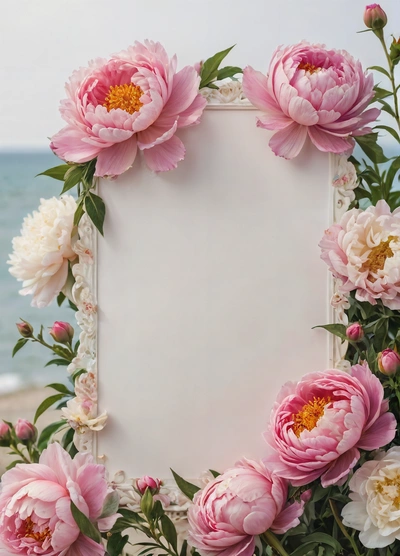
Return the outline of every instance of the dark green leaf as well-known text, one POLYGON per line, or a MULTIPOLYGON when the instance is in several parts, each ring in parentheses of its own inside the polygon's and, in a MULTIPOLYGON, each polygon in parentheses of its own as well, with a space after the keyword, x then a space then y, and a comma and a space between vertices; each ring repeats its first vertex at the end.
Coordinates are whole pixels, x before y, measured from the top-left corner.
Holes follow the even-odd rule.
POLYGON ((72 380, 74 384, 76 380, 81 374, 88 372, 84 369, 79 369, 72 374, 72 380))
POLYGON ((90 520, 79 510, 75 504, 71 500, 71 512, 74 519, 78 527, 82 534, 88 537, 94 541, 100 544, 102 543, 100 532, 90 520))
POLYGON ((66 297, 62 292, 60 292, 57 297, 57 302, 58 306, 61 306, 64 301, 66 297))
POLYGON ((391 105, 386 102, 386 101, 379 99, 378 101, 381 105, 381 109, 386 112, 394 118, 396 119, 396 115, 391 105))
POLYGON ((129 534, 122 537, 120 533, 111 535, 108 539, 107 544, 107 552, 109 556, 120 556, 124 548, 129 540, 129 534))
POLYGON ((213 80, 217 77, 219 67, 224 58, 225 58, 235 45, 227 49, 217 53, 213 56, 207 59, 202 65, 200 74, 201 80, 199 88, 201 89, 209 84, 213 80))
POLYGON ((220 474, 220 473, 214 470, 211 469, 209 470, 211 474, 212 474, 214 478, 217 478, 220 474))
POLYGON ((217 80, 222 80, 228 78, 230 78, 240 73, 243 73, 243 71, 240 67, 230 66, 226 66, 226 67, 219 69, 217 75, 217 80))
POLYGON ((318 328, 322 328, 344 340, 348 339, 346 335, 346 327, 342 324, 328 324, 326 325, 320 325, 313 327, 313 329, 318 328))
POLYGON ((62 428, 67 426, 66 420, 62 420, 51 424, 45 427, 42 431, 37 442, 38 448, 41 451, 46 448, 51 437, 62 428))
POLYGON ((194 495, 201 489, 195 485, 192 484, 185 480, 176 473, 171 468, 171 471, 177 484, 177 485, 182 492, 184 494, 191 500, 193 500, 194 495))
POLYGON ((76 210, 74 216, 74 226, 77 226, 79 223, 84 213, 84 197, 81 197, 78 201, 76 210))
POLYGON ((150 489, 146 487, 146 490, 144 494, 141 499, 140 506, 141 510, 146 517, 149 518, 153 507, 153 497, 150 489))
POLYGON ((164 514, 165 513, 161 502, 160 500, 156 500, 154 503, 153 510, 152 508, 151 516, 152 520, 156 521, 160 519, 164 514))
POLYGON ((65 175, 65 182, 61 194, 65 193, 77 185, 82 179, 82 171, 83 171, 82 167, 78 166, 71 166, 67 173, 65 175))
POLYGON ((371 66, 367 69, 372 70, 374 70, 379 72, 383 74, 389 78, 389 79, 391 78, 390 75, 387 70, 379 66, 371 66))
POLYGON ((377 86, 375 86, 374 89, 375 95, 375 99, 382 99, 392 95, 394 94, 390 91, 384 89, 377 86))
POLYGON ((377 164, 389 161, 384 154, 381 146, 377 144, 378 137, 378 133, 370 133, 370 134, 354 137, 359 146, 370 159, 373 162, 377 164))
POLYGON ((70 361, 63 359, 53 359, 49 361, 45 366, 46 367, 53 365, 62 366, 68 366, 70 363, 70 361))
POLYGON ((100 516, 98 519, 106 518, 117 513, 118 510, 120 497, 116 491, 111 491, 113 492, 108 493, 104 501, 102 511, 100 516))
POLYGON ((78 307, 70 300, 68 301, 69 305, 69 308, 76 312, 77 310, 78 312, 78 307))
POLYGON ((48 385, 45 387, 51 388, 59 392, 70 396, 74 396, 75 395, 73 391, 72 393, 64 384, 58 383, 53 383, 48 385))
POLYGON ((304 556, 310 554, 312 549, 318 546, 317 543, 313 543, 315 544, 308 544, 298 547, 295 551, 291 552, 291 556, 304 556))
POLYGON ((57 180, 64 181, 64 177, 67 171, 68 171, 70 167, 68 164, 64 164, 49 169, 37 175, 36 177, 41 175, 50 177, 57 180))
POLYGON ((12 357, 14 357, 17 352, 25 346, 28 341, 28 338, 20 338, 17 342, 13 349, 12 353, 12 357))
POLYGON ((36 412, 34 420, 34 423, 36 423, 37 419, 50 407, 58 401, 65 397, 65 394, 56 394, 45 399, 39 406, 36 412))
POLYGON ((386 131, 390 134, 400 143, 400 137, 397 131, 390 127, 385 125, 378 125, 373 128, 375 129, 382 129, 386 131))
POLYGON ((7 465, 6 470, 9 470, 13 468, 18 464, 25 464, 26 462, 22 460, 16 460, 7 465))
POLYGON ((181 548, 180 555, 181 556, 186 556, 187 548, 188 545, 187 540, 184 540, 184 541, 181 548))
POLYGON ((320 544, 325 544, 335 549, 339 553, 341 552, 342 548, 340 544, 337 540, 333 538, 329 535, 321 532, 317 532, 312 534, 311 534, 304 538, 301 542, 304 543, 316 542, 320 544))
POLYGON ((91 192, 88 192, 85 199, 85 208, 88 215, 99 232, 103 235, 103 227, 105 216, 106 209, 103 200, 98 196, 91 192))
POLYGON ((173 548, 176 553, 177 549, 177 533, 174 525, 168 516, 164 515, 161 518, 161 526, 163 535, 166 540, 173 548))

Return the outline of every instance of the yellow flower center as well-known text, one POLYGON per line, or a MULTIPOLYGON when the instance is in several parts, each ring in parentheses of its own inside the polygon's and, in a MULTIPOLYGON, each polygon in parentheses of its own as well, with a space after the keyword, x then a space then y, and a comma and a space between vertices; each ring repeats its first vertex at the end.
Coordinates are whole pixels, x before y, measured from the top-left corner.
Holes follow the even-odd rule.
POLYGON ((393 478, 389 478, 387 477, 383 480, 377 482, 376 487, 376 492, 383 495, 389 497, 392 503, 396 508, 396 509, 400 509, 400 475, 397 475, 393 478))
POLYGON ((119 108, 131 114, 140 110, 143 105, 140 101, 143 92, 139 86, 129 83, 129 84, 110 86, 108 93, 104 101, 103 106, 106 107, 108 112, 113 109, 117 109, 119 108))
MULTIPOLYGON (((394 254, 390 246, 390 242, 396 240, 397 238, 393 236, 389 236, 387 240, 374 247, 371 251, 367 260, 364 264, 362 268, 363 271, 367 270, 371 273, 375 273, 379 270, 383 269, 387 258, 391 258, 394 254)), ((377 279, 373 277, 369 280, 374 281, 377 279)))
POLYGON ((25 534, 22 536, 25 538, 30 538, 43 543, 47 539, 51 538, 51 532, 48 527, 41 531, 35 531, 34 529, 36 524, 31 520, 31 517, 27 517, 25 521, 25 534))
POLYGON ((312 74, 320 71, 322 68, 318 66, 316 66, 308 62, 300 62, 300 63, 297 68, 298 69, 302 69, 306 72, 310 74, 312 74))
POLYGON ((304 430, 310 431, 315 428, 319 420, 324 413, 325 406, 330 403, 331 399, 330 397, 315 397, 306 404, 303 407, 297 414, 293 414, 292 418, 294 422, 292 429, 296 436, 299 437, 304 430))

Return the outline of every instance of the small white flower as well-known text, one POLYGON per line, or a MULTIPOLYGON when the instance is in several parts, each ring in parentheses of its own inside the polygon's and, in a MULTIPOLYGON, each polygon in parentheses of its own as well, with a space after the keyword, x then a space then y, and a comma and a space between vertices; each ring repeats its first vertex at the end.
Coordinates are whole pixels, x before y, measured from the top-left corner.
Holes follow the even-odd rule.
POLYGON ((343 523, 344 525, 360 531, 359 539, 366 548, 383 548, 390 545, 396 540, 400 540, 400 447, 395 447, 386 452, 381 452, 374 460, 366 462, 361 468, 356 471, 349 484, 352 491, 350 497, 352 501, 345 506, 342 511, 343 523))
POLYGON ((96 415, 97 411, 96 404, 88 399, 82 399, 77 397, 68 401, 66 407, 62 408, 62 418, 66 419, 70 427, 74 429, 78 433, 84 434, 88 430, 95 431, 99 431, 103 429, 107 420, 107 413, 105 412, 98 416, 96 415))
POLYGON ((358 186, 358 182, 356 170, 355 166, 347 160, 345 155, 340 156, 338 161, 336 173, 332 181, 332 185, 337 188, 340 194, 345 197, 348 197, 351 203, 355 198, 354 189, 358 186))
POLYGON ((21 295, 33 295, 32 306, 41 308, 47 306, 60 292, 66 284, 68 275, 68 261, 73 261, 77 256, 71 245, 71 236, 74 228, 73 221, 76 205, 74 198, 68 194, 60 198, 42 199, 38 210, 27 216, 24 220, 20 236, 13 238, 13 251, 8 262, 11 266, 9 271, 19 281, 23 281, 23 289, 19 291, 21 295))
POLYGON ((236 102, 237 103, 245 99, 242 87, 242 83, 237 80, 231 80, 221 83, 218 89, 214 89, 206 87, 201 89, 200 92, 207 100, 210 103, 221 103, 223 104, 236 102))

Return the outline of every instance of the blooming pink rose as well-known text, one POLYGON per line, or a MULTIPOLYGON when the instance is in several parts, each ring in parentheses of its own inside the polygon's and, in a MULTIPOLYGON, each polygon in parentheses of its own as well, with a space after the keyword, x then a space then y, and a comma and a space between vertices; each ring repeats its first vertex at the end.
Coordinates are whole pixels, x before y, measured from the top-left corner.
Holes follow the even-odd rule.
POLYGON ((380 448, 393 440, 396 430, 396 420, 393 414, 388 411, 388 401, 384 399, 384 390, 379 380, 367 366, 356 365, 351 368, 350 373, 337 370, 309 373, 298 384, 288 383, 283 386, 272 411, 270 425, 265 437, 275 453, 268 457, 268 461, 273 463, 275 472, 288 479, 296 486, 305 485, 320 477, 323 488, 343 482, 360 457, 359 449, 372 450, 380 448))
POLYGON ((383 304, 391 309, 400 310, 400 208, 391 213, 390 208, 385 201, 380 200, 375 207, 371 206, 364 211, 360 209, 353 209, 345 213, 338 224, 335 224, 325 231, 325 235, 319 244, 322 250, 321 257, 328 266, 334 277, 338 278, 342 282, 337 286, 340 292, 345 294, 356 289, 356 299, 376 305, 377 299, 381 299, 383 304))
POLYGON ((328 50, 322 45, 312 45, 304 41, 296 45, 277 49, 274 54, 266 76, 250 67, 244 68, 243 91, 252 104, 266 114, 257 119, 257 126, 276 131, 268 144, 276 155, 289 159, 296 157, 302 149, 308 135, 318 149, 325 152, 340 153, 351 153, 355 143, 351 136, 367 134, 371 129, 364 126, 368 123, 376 120, 380 112, 377 108, 366 109, 374 95, 372 73, 368 76, 364 73, 360 62, 353 59, 346 51, 328 50))
POLYGON ((100 531, 109 531, 119 514, 114 514, 109 517, 98 519, 102 512, 104 503, 109 490, 105 477, 105 466, 95 464, 91 455, 79 454, 72 460, 68 453, 57 443, 53 443, 43 452, 38 464, 20 464, 5 473, 2 478, 2 487, 0 495, 0 540, 9 554, 29 555, 38 554, 53 556, 104 556, 105 551, 104 547, 80 533, 79 529, 71 513, 71 501, 94 523, 98 525, 100 531))
POLYGON ((143 152, 145 161, 149 168, 155 171, 173 170, 186 154, 182 141, 175 135, 177 129, 199 123, 206 101, 199 93, 200 77, 193 66, 186 66, 176 74, 177 57, 170 59, 160 43, 145 40, 144 44, 137 42, 127 50, 113 56, 110 60, 98 59, 91 63, 89 67, 74 72, 66 89, 68 98, 61 102, 60 112, 67 125, 52 138, 51 148, 61 158, 67 161, 82 163, 97 158, 95 176, 118 176, 131 167, 135 159, 138 147, 143 152))
POLYGON ((209 483, 194 496, 194 505, 189 508, 188 516, 189 524, 188 540, 202 555, 211 556, 254 556, 255 537, 270 529, 275 533, 282 534, 299 523, 298 517, 303 513, 303 502, 287 505, 287 482, 261 463, 244 459, 209 483))
POLYGON ((383 374, 390 375, 395 373, 399 370, 400 366, 400 357, 398 353, 393 350, 388 348, 384 350, 379 354, 378 359, 378 363, 379 369, 383 374))

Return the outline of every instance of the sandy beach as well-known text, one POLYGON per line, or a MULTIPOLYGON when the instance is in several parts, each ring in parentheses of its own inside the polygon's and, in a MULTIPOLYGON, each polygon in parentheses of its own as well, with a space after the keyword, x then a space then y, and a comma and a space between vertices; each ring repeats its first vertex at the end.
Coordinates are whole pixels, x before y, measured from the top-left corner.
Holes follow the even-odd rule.
MULTIPOLYGON (((32 388, 27 390, 23 390, 0 396, 0 418, 15 423, 18 418, 26 419, 32 422, 37 408, 44 399, 55 392, 48 388, 32 388)), ((46 426, 51 423, 60 419, 60 410, 48 409, 38 420, 37 427, 39 432, 46 426)), ((7 455, 8 449, 0 446, 0 475, 4 472, 5 468, 15 457, 7 455)))

